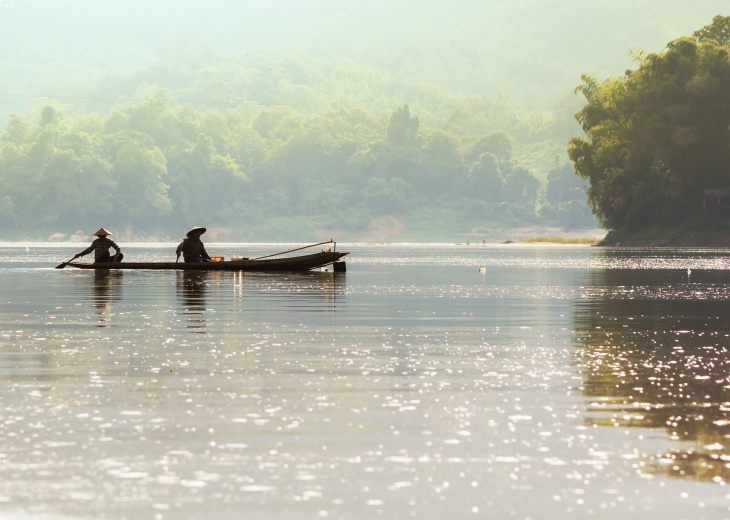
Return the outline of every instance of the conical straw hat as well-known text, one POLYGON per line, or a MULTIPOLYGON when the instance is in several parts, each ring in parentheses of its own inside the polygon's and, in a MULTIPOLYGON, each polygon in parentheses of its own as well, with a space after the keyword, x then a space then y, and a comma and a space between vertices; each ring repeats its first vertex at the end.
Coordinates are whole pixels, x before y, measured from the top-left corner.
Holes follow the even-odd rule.
POLYGON ((186 234, 187 237, 191 237, 189 236, 194 232, 199 231, 201 235, 202 234, 206 232, 206 228, 204 227, 193 226, 186 234))
POLYGON ((113 234, 103 227, 101 228, 92 235, 96 236, 105 236, 113 234))

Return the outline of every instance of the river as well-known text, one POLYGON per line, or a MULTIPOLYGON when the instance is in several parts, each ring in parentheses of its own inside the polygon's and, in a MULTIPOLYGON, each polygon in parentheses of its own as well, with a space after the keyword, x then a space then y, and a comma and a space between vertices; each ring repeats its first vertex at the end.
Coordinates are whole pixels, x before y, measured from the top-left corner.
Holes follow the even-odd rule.
MULTIPOLYGON (((337 250, 349 251, 347 273, 317 272, 290 274, 123 271, 99 272, 52 268, 83 247, 69 245, 3 243, 0 254, 0 518, 16 520, 104 519, 403 519, 518 519, 623 518, 721 519, 730 517, 730 356, 730 250, 610 249, 560 245, 337 244, 337 250)), ((211 254, 254 257, 297 246, 291 244, 205 244, 211 254)), ((126 261, 174 259, 174 245, 122 245, 126 261)))

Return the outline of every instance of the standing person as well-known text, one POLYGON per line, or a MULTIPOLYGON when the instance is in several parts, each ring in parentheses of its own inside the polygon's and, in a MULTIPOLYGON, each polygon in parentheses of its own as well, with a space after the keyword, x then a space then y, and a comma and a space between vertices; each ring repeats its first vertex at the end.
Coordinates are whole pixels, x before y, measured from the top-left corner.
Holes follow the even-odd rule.
POLYGON ((102 227, 93 235, 97 237, 88 248, 74 256, 74 259, 88 254, 94 251, 95 255, 95 263, 106 262, 119 262, 124 258, 118 245, 112 240, 107 237, 112 233, 102 227), (116 251, 116 254, 112 257, 109 252, 110 247, 116 251))
POLYGON ((182 241, 178 246, 176 252, 176 256, 178 260, 182 252, 185 262, 210 262, 211 260, 200 238, 201 235, 206 232, 206 227, 199 227, 195 226, 186 234, 187 238, 182 241))

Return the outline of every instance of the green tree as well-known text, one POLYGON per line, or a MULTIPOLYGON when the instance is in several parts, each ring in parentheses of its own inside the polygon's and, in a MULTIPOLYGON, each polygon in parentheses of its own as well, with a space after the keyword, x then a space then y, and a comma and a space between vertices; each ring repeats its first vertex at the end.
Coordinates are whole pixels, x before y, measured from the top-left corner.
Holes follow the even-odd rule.
POLYGON ((235 204, 248 195, 249 180, 230 156, 217 154, 211 137, 200 134, 195 144, 187 150, 174 156, 168 164, 170 188, 169 197, 175 204, 176 211, 195 221, 206 220, 218 211, 228 212, 235 204))
POLYGON ((265 159, 268 152, 268 148, 266 140, 257 132, 251 127, 242 123, 235 126, 231 131, 229 145, 231 149, 231 155, 239 166, 245 171, 251 171, 257 165, 261 164, 265 159))
POLYGON ((162 150, 166 150, 175 144, 179 138, 179 122, 175 115, 170 109, 170 95, 165 89, 159 89, 152 94, 145 97, 141 102, 114 113, 107 120, 105 126, 105 133, 112 134, 122 131, 135 132, 148 135, 153 139, 155 145, 162 150))
POLYGON ((486 201, 490 203, 495 203, 503 200, 503 180, 498 161, 495 155, 491 153, 483 153, 478 162, 473 165, 469 172, 469 183, 471 190, 470 195, 474 198, 486 201))
POLYGON ((517 165, 505 178, 504 185, 504 191, 506 200, 524 207, 531 213, 534 212, 534 207, 541 184, 528 169, 517 165))
POLYGON ((111 166, 101 158, 87 155, 79 157, 72 149, 56 150, 46 167, 45 173, 47 194, 45 198, 47 207, 59 216, 53 219, 72 225, 79 222, 88 223, 94 218, 98 219, 113 212, 117 186, 110 176, 111 166))
POLYGON ((465 191, 467 174, 468 174, 459 154, 459 141, 452 135, 441 130, 434 130, 427 134, 421 147, 422 163, 418 179, 406 178, 406 180, 415 186, 419 192, 437 198, 445 194, 460 194, 465 191))
POLYGON ((669 43, 664 53, 639 56, 640 63, 637 70, 601 83, 588 76, 583 76, 583 84, 576 89, 585 96, 587 103, 576 115, 586 137, 571 139, 568 151, 577 173, 590 181, 588 200, 597 216, 607 228, 637 228, 659 222, 677 221, 702 212, 703 189, 729 186, 730 144, 730 74, 728 52, 713 39, 697 40, 689 38, 681 38, 669 43))
POLYGON ((473 136, 466 139, 462 152, 466 161, 473 162, 480 160, 482 154, 487 153, 491 154, 501 163, 505 163, 511 160, 513 156, 513 142, 514 140, 510 134, 504 131, 495 131, 483 136, 473 136))
POLYGON ((132 224, 148 226, 158 223, 160 217, 169 214, 172 209, 172 204, 168 196, 166 157, 149 136, 135 132, 120 132, 109 137, 107 145, 112 162, 111 176, 119 188, 117 201, 120 216, 132 224))
POLYGON ((263 138, 284 141, 301 130, 305 122, 304 117, 293 108, 285 106, 278 106, 264 109, 253 121, 252 126, 263 138))
POLYGON ((392 214, 397 213, 404 208, 408 186, 404 180, 399 178, 393 178, 388 181, 377 178, 371 178, 363 192, 362 198, 366 207, 377 214, 381 213, 392 214))
POLYGON ((595 226, 595 221, 586 202, 587 183, 577 175, 570 164, 556 164, 555 168, 549 172, 545 192, 545 200, 540 214, 546 215, 550 214, 557 224, 569 228, 586 228, 595 226))
POLYGON ((585 203, 587 184, 576 175, 575 171, 570 164, 557 164, 555 168, 548 173, 548 181, 545 190, 545 198, 547 202, 555 206, 575 200, 579 200, 585 203))
POLYGON ((719 45, 724 46, 728 45, 730 42, 730 16, 722 16, 718 14, 713 19, 711 24, 693 33, 693 35, 697 40, 699 42, 710 39, 716 41, 719 45))
POLYGON ((419 119, 415 116, 411 116, 408 104, 406 104, 402 107, 397 109, 391 114, 387 134, 388 141, 394 146, 401 146, 414 142, 417 137, 419 126, 419 119))
POLYGON ((54 107, 50 105, 46 105, 42 110, 41 114, 40 123, 41 128, 47 125, 52 124, 58 124, 61 118, 59 112, 54 107))
POLYGON ((30 134, 30 126, 19 114, 11 114, 7 123, 5 132, 2 137, 3 144, 8 145, 22 146, 25 145, 30 134))

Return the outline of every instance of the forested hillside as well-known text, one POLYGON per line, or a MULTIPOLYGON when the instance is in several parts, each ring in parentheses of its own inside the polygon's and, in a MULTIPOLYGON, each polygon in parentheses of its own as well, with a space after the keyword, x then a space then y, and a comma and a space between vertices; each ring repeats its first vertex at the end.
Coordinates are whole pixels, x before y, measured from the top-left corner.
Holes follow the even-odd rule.
POLYGON ((592 224, 581 183, 567 163, 556 161, 543 183, 518 160, 511 135, 501 130, 477 135, 424 127, 406 104, 380 119, 361 108, 339 108, 317 115, 305 114, 290 106, 243 104, 224 110, 199 111, 189 105, 172 106, 168 92, 161 90, 140 102, 103 117, 93 114, 67 119, 50 103, 41 110, 37 125, 14 114, 7 124, 0 151, 0 215, 8 230, 71 231, 104 223, 122 230, 126 237, 166 236, 194 223, 229 229, 219 238, 240 239, 310 239, 320 235, 357 238, 371 235, 375 226, 388 235, 423 239, 456 236, 491 237, 495 228, 545 223, 570 227, 592 224))
POLYGON ((715 13, 714 0, 691 8, 679 0, 668 0, 667 8, 657 12, 655 0, 633 1, 631 17, 612 3, 520 0, 500 5, 464 0, 441 6, 406 0, 402 2, 229 2, 221 0, 106 3, 86 0, 0 0, 0 117, 5 129, 0 147, 0 212, 5 236, 40 238, 108 224, 132 238, 175 236, 183 226, 205 224, 231 239, 306 239, 333 234, 348 238, 434 239, 500 237, 498 230, 524 226, 595 227, 595 221, 586 204, 585 181, 576 176, 566 154, 567 140, 581 131, 573 116, 582 103, 572 92, 581 73, 624 70, 629 48, 669 41, 702 12, 715 13))

